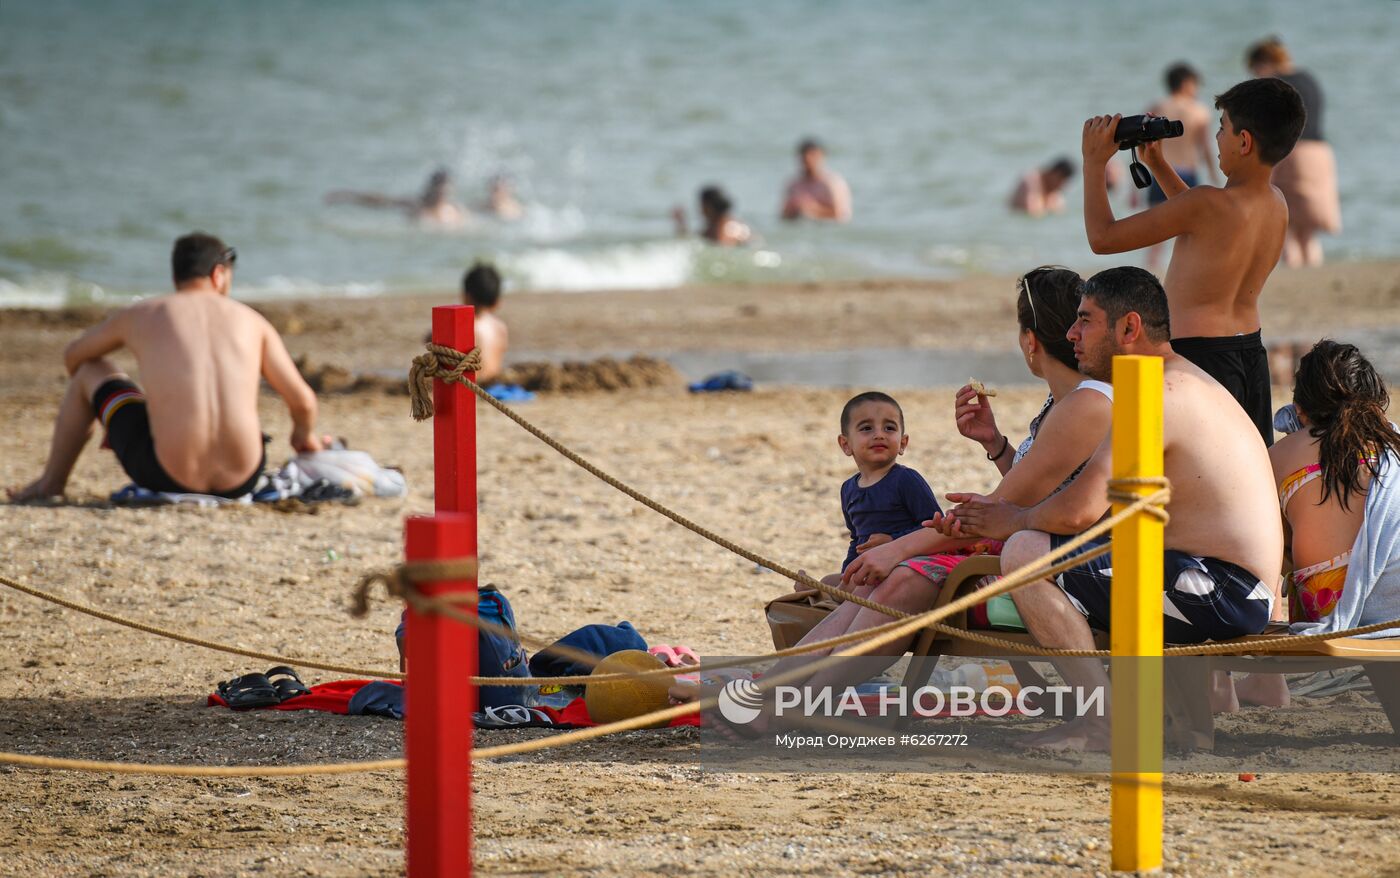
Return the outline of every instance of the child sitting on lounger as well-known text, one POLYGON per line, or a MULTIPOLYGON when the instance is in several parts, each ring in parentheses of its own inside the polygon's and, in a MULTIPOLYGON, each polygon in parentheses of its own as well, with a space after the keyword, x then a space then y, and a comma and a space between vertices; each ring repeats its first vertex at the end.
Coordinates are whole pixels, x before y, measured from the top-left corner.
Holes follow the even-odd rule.
MULTIPOLYGON (((921 529, 923 523, 941 510, 927 483, 918 472, 898 463, 908 444, 901 407, 893 398, 881 392, 871 391, 859 394, 846 403, 841 414, 838 444, 843 452, 854 459, 859 471, 843 484, 840 492, 843 515, 851 538, 842 571, 860 554, 868 549, 921 529)), ((840 574, 832 574, 822 580, 828 584, 840 586, 840 574)))

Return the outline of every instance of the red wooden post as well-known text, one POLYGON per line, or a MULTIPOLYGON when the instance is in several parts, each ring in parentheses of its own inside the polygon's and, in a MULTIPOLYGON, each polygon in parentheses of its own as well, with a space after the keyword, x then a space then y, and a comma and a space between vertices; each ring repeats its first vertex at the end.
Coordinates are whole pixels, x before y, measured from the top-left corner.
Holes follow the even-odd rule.
MULTIPOLYGON (((407 614, 406 649, 409 678, 406 682, 407 821, 407 862, 410 877, 471 875, 471 761, 472 714, 476 705, 476 690, 467 681, 477 668, 477 640, 474 630, 437 614, 421 615, 410 609, 407 614)), ((459 558, 466 554, 475 555, 475 517, 458 513, 438 513, 432 516, 411 516, 406 523, 406 557, 409 562, 459 558)), ((476 592, 474 579, 418 584, 419 589, 430 594, 476 592)))
MULTIPOLYGON (((475 397, 469 388, 456 383, 446 384, 435 380, 433 394, 435 414, 434 432, 435 509, 439 512, 462 512, 475 516, 477 511, 476 464, 475 397)), ((432 336, 434 343, 447 346, 466 353, 474 347, 474 309, 469 306, 439 306, 432 309, 432 336)), ((474 373, 467 373, 467 377, 474 378, 474 373)))
MULTIPOLYGON (((406 645, 408 673, 406 700, 407 814, 407 865, 410 878, 472 875, 471 769, 472 715, 477 703, 477 692, 467 679, 478 671, 477 636, 472 629, 438 615, 420 615, 410 610, 407 615, 406 645)), ((475 397, 466 386, 439 382, 434 382, 434 436, 435 516, 409 518, 406 524, 406 557, 410 562, 477 556, 477 526, 475 397)), ((464 305, 433 308, 433 341, 467 353, 474 346, 473 309, 464 305)), ((475 579, 419 584, 429 594, 476 592, 475 579)))

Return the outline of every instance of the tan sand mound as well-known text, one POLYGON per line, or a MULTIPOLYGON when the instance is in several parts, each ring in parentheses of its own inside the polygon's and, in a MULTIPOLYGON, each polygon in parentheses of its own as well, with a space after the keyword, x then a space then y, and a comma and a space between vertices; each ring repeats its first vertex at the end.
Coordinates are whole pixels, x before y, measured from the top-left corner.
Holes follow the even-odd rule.
MULTIPOLYGON (((571 394, 618 391, 680 384, 683 378, 668 362, 638 354, 625 361, 607 357, 585 362, 523 362, 507 368, 501 376, 501 383, 517 384, 536 392, 571 394)), ((390 395, 407 395, 407 379, 384 375, 353 372, 333 363, 318 363, 303 355, 294 361, 311 388, 319 394, 374 393, 390 395)))
POLYGON ((562 363, 528 362, 515 364, 505 369, 500 379, 502 383, 520 385, 535 392, 582 393, 603 391, 610 392, 629 389, 681 384, 682 377, 667 361, 642 355, 636 355, 624 361, 603 357, 587 362, 570 361, 562 363))

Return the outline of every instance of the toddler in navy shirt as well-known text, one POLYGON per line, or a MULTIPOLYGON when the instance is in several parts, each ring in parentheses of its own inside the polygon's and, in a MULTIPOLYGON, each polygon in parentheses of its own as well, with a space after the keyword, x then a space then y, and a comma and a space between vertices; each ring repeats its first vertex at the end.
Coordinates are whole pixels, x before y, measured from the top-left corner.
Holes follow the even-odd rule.
POLYGON ((897 402, 886 394, 872 391, 859 394, 846 403, 841 416, 841 433, 837 441, 844 453, 854 459, 859 471, 842 485, 840 494, 844 519, 851 537, 847 555, 841 566, 843 572, 860 552, 918 530, 940 510, 932 491, 918 472, 896 462, 908 445, 902 411, 897 402))

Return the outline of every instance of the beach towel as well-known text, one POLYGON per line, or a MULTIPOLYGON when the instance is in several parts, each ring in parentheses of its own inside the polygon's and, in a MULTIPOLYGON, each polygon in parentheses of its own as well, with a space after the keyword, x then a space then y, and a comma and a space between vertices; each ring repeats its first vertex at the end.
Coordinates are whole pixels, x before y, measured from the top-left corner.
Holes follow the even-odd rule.
MULTIPOLYGON (((404 717, 404 686, 399 681, 367 680, 336 680, 311 687, 309 693, 279 704, 257 709, 288 711, 307 710, 343 715, 371 715, 400 720, 404 717)), ((482 729, 549 727, 564 729, 599 725, 589 715, 583 697, 577 697, 562 707, 511 705, 486 708, 473 714, 473 724, 482 729)), ((696 726, 700 724, 698 713, 672 719, 668 727, 696 726)), ((216 692, 207 696, 207 706, 228 707, 227 703, 216 692)))
MULTIPOLYGON (((1384 621, 1400 617, 1400 459, 1391 451, 1380 464, 1380 474, 1372 482, 1367 494, 1362 526, 1353 545, 1344 585, 1334 611, 1320 622, 1295 623, 1289 627, 1292 634, 1317 634, 1334 632, 1384 621)), ((1400 637, 1400 628, 1393 628, 1360 636, 1366 639, 1400 637)))
POLYGON ((1336 173, 1336 164, 1332 147, 1326 141, 1312 140, 1300 140, 1289 155, 1275 166, 1271 181, 1283 192, 1289 211, 1290 225, 1296 226, 1302 224, 1334 234, 1340 232, 1342 225, 1336 173))
POLYGON ((380 466, 367 452, 346 449, 337 442, 337 447, 292 458, 276 473, 263 473, 252 492, 235 499, 195 493, 156 492, 131 483, 110 495, 109 501, 118 506, 149 506, 179 504, 212 507, 234 504, 263 503, 294 499, 307 503, 349 500, 365 496, 386 497, 401 497, 407 494, 406 480, 401 472, 380 466))
POLYGON ((130 483, 109 495, 109 502, 117 506, 134 507, 169 505, 191 505, 203 508, 209 508, 227 505, 244 505, 254 503, 254 493, 249 493, 236 498, 230 498, 204 494, 176 492, 158 492, 130 483))
POLYGON ((244 505, 254 503, 270 503, 294 497, 304 503, 353 500, 356 494, 348 488, 335 485, 324 479, 305 481, 285 478, 280 472, 276 474, 264 474, 256 484, 254 491, 235 498, 230 498, 207 494, 153 491, 131 482, 108 497, 115 506, 136 507, 171 505, 191 505, 205 508, 229 505, 244 505))

